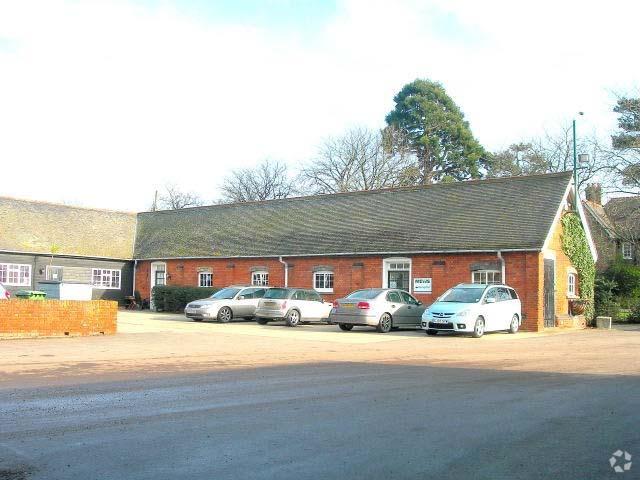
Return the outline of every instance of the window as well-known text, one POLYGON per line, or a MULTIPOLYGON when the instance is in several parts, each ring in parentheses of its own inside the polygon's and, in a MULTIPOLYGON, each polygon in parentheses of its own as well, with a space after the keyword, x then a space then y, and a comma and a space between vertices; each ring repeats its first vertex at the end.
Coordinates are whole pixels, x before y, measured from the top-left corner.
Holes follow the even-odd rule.
POLYGON ((263 298, 265 294, 266 290, 267 289, 261 288, 247 288, 240 293, 240 296, 243 296, 245 300, 246 299, 256 299, 263 298))
POLYGON ((400 295, 398 292, 389 292, 387 296, 387 300, 390 302, 402 303, 400 295))
POLYGON ((92 269, 92 284, 94 287, 108 289, 119 289, 120 287, 121 271, 112 269, 92 269))
POLYGON ((209 272, 199 272, 198 277, 198 286, 201 287, 211 287, 212 285, 212 278, 213 274, 209 272))
POLYGON ((63 278, 63 268, 64 267, 47 265, 46 268, 46 274, 45 276, 46 280, 53 281, 57 281, 61 282, 63 278))
POLYGON ((401 292, 400 292, 403 303, 411 305, 417 305, 419 302, 413 297, 409 294, 404 291, 403 291, 401 292))
POLYGON ((314 289, 317 291, 327 293, 333 292, 334 278, 334 272, 315 272, 313 275, 314 285, 314 289))
POLYGON ((0 264, 0 282, 6 285, 21 286, 31 286, 31 265, 15 264, 0 264))
POLYGON ((576 296, 576 274, 574 273, 569 273, 568 276, 568 284, 567 282, 568 287, 567 292, 569 296, 576 296))
POLYGON ((407 258, 395 258, 393 259, 387 259, 383 260, 383 274, 382 285, 386 288, 396 288, 410 292, 411 264, 411 260, 407 258))
POLYGON ((622 253, 623 259, 632 259, 633 257, 633 253, 632 244, 628 242, 623 242, 622 245, 622 253))
POLYGON ((265 271, 255 271, 257 272, 252 272, 252 277, 251 284, 257 286, 268 286, 269 284, 269 273, 265 271))
POLYGON ((501 272, 496 270, 478 270, 473 272, 472 277, 472 283, 477 284, 498 284, 502 282, 501 276, 501 272))

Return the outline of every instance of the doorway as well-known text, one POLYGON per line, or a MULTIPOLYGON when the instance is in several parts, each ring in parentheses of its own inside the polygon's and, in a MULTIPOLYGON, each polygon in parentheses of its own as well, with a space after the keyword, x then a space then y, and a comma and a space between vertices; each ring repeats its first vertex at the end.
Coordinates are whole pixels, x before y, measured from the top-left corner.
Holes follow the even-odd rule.
POLYGON ((544 284, 543 288, 544 294, 544 324, 545 328, 551 327, 555 327, 555 260, 551 259, 544 259, 544 284))

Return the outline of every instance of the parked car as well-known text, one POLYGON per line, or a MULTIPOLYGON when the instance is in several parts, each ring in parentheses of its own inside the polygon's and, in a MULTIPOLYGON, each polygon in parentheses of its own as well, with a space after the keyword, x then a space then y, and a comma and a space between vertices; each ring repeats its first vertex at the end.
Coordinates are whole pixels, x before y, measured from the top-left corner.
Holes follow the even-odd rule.
POLYGON ((327 321, 332 307, 332 303, 324 302, 321 296, 315 291, 310 289, 294 288, 270 288, 259 302, 255 315, 258 323, 263 325, 274 320, 284 320, 288 326, 294 327, 301 323, 320 321, 327 321))
POLYGON ((515 334, 520 326, 522 317, 521 310, 521 303, 515 290, 508 286, 502 285, 461 284, 446 292, 433 303, 423 314, 421 327, 426 330, 427 335, 436 335, 439 331, 472 333, 475 338, 481 337, 485 332, 505 330, 515 334))
POLYGON ((370 326, 375 327, 381 333, 385 333, 394 328, 420 328, 422 315, 426 307, 406 291, 397 289, 370 288, 355 291, 343 298, 336 300, 333 305, 329 319, 331 323, 338 324, 340 329, 347 331, 351 330, 355 325, 370 326))
POLYGON ((6 300, 10 299, 11 295, 9 291, 0 283, 0 300, 6 300))
POLYGON ((210 320, 216 320, 225 324, 234 318, 253 319, 259 301, 269 289, 266 287, 244 286, 229 286, 218 291, 207 298, 190 302, 185 306, 185 316, 195 321, 210 320))

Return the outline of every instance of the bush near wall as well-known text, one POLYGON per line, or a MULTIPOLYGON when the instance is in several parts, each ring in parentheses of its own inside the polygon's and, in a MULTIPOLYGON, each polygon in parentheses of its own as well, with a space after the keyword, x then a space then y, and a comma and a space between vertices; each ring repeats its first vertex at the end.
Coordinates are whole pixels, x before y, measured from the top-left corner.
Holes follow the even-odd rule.
POLYGON ((57 300, 27 300, 13 299, 5 301, 0 301, 0 338, 12 338, 49 336, 76 336, 110 334, 116 334, 118 302, 101 300, 85 301, 57 300))
POLYGON ((192 301, 208 297, 219 290, 219 288, 178 286, 155 286, 152 291, 153 302, 156 310, 168 312, 182 312, 187 304, 192 301))

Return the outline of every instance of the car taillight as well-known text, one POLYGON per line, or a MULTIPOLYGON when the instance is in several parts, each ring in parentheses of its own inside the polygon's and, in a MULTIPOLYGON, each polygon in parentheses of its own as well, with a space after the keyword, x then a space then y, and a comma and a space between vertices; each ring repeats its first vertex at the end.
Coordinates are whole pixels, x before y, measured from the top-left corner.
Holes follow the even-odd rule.
POLYGON ((338 308, 339 307, 339 303, 337 300, 333 302, 333 306, 334 308, 338 308))
POLYGON ((364 301, 358 302, 357 307, 357 308, 362 309, 368 309, 370 308, 370 304, 368 302, 362 302, 364 301))
POLYGON ((283 310, 286 309, 287 306, 287 302, 285 301, 283 302, 282 303, 280 308, 283 310))
POLYGON ((10 295, 11 296, 9 291, 5 290, 5 295, 6 299, 10 299, 10 295))

